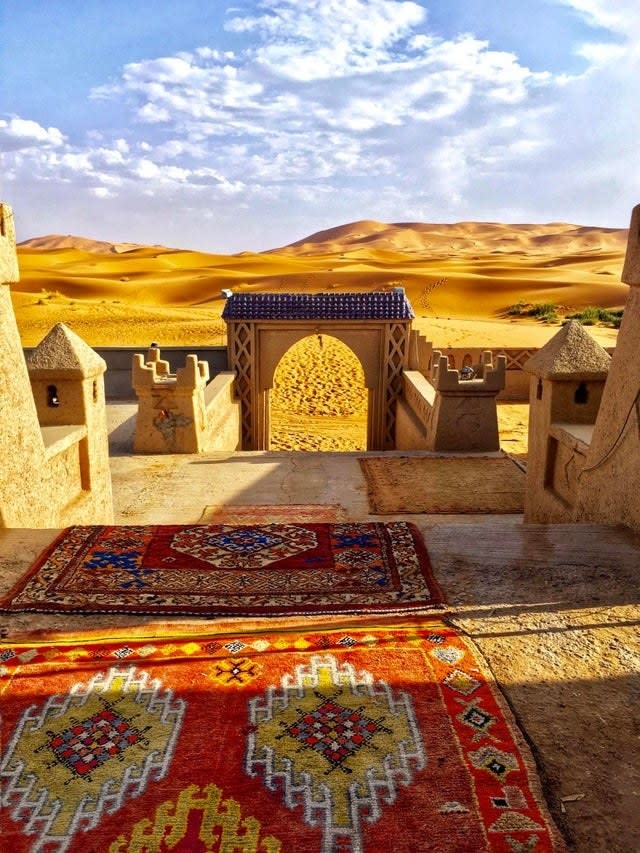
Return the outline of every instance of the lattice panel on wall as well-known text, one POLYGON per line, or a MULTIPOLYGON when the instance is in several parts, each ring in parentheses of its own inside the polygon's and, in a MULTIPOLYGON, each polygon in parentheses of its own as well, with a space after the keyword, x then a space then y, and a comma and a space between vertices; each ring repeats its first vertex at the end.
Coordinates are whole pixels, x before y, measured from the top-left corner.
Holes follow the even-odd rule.
POLYGON ((241 415, 242 445, 243 449, 251 449, 253 441, 253 411, 252 390, 254 371, 255 339, 254 323, 239 323, 229 324, 228 334, 229 338, 230 366, 236 373, 235 385, 236 391, 241 403, 241 415))
POLYGON ((493 353, 494 362, 498 355, 504 355, 506 358, 506 370, 522 370, 525 364, 538 350, 536 349, 524 349, 520 350, 514 349, 505 349, 501 350, 494 350, 493 353))
POLYGON ((386 326, 384 371, 385 389, 384 449, 395 449, 395 442, 396 403, 402 392, 402 375, 406 361, 408 341, 408 329, 406 325, 398 323, 386 326))

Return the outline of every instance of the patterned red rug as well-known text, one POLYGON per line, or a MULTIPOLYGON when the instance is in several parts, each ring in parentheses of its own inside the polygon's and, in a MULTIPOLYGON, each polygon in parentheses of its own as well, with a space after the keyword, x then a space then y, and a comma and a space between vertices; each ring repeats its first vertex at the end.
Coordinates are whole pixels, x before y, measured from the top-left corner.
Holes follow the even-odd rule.
POLYGON ((299 523, 240 526, 221 525, 113 526, 78 526, 67 529, 0 603, 1 609, 23 611, 93 613, 107 612, 196 615, 269 615, 420 612, 442 604, 442 597, 431 572, 428 555, 418 529, 406 522, 376 523, 299 523))
POLYGON ((73 640, 0 648, 4 716, 0 768, 3 790, 2 840, 6 850, 87 853, 138 851, 254 851, 258 853, 345 853, 485 851, 560 851, 566 849, 545 808, 532 757, 505 704, 472 645, 440 622, 417 628, 390 628, 372 625, 365 630, 144 638, 128 642, 73 640))

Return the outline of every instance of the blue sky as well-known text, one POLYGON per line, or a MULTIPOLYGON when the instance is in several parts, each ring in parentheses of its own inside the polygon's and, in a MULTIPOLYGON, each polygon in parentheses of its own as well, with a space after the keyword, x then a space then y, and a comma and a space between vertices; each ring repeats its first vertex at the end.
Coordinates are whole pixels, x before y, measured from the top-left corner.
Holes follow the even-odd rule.
POLYGON ((364 218, 388 222, 481 220, 511 222, 565 221, 606 226, 627 226, 631 206, 640 201, 640 5, 634 0, 209 0, 0 0, 0 197, 15 207, 19 239, 50 233, 69 233, 115 241, 134 241, 225 252, 274 248, 333 225, 364 218))

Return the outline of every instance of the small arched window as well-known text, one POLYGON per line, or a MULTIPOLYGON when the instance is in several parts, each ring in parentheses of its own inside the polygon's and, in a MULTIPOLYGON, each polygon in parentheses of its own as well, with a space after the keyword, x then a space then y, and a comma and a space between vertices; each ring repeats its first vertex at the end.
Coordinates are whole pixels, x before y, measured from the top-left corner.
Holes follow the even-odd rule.
POLYGON ((574 403, 577 405, 584 405, 588 402, 589 396, 589 392, 587 387, 585 383, 581 382, 578 386, 574 394, 574 403))
POLYGON ((52 408, 56 408, 60 406, 60 401, 58 395, 57 387, 54 385, 47 385, 47 406, 52 408))

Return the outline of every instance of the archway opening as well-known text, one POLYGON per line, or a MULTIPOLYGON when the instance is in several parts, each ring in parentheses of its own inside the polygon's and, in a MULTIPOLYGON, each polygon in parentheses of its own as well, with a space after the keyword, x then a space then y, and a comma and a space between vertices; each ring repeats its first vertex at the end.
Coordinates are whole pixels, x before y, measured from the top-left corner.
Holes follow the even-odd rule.
POLYGON ((335 337, 323 333, 301 339, 284 354, 275 371, 273 387, 270 394, 271 429, 270 446, 271 450, 344 451, 365 450, 367 446, 367 413, 368 395, 361 363, 351 349, 335 337))

